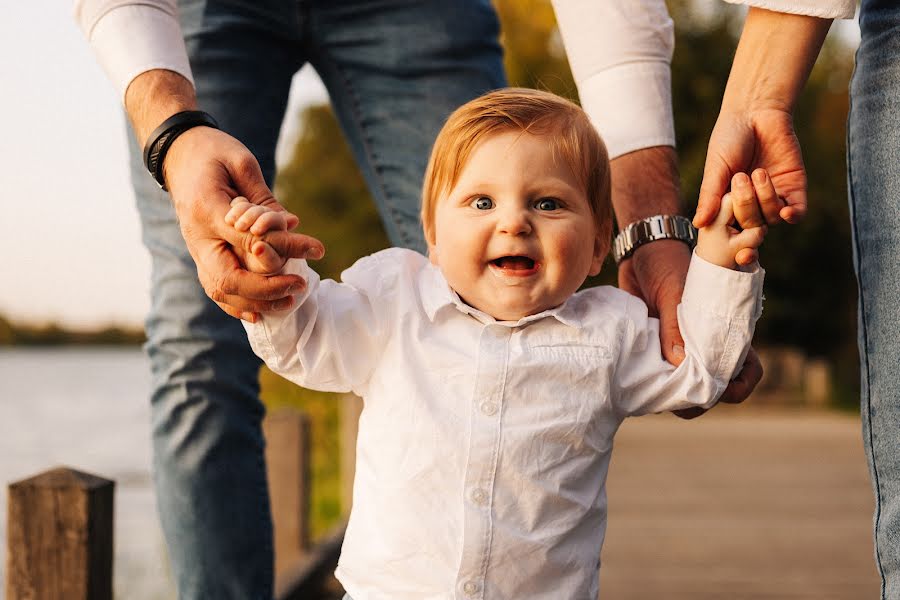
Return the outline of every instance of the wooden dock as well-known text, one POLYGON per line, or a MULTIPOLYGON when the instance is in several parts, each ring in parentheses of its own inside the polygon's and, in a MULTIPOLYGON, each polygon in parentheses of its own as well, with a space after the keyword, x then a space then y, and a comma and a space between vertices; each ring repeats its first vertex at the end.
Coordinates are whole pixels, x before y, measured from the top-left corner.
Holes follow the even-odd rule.
MULTIPOLYGON (((602 558, 601 597, 605 600, 688 599, 857 600, 878 597, 879 583, 872 555, 871 534, 872 497, 857 417, 823 410, 720 406, 702 418, 685 422, 669 414, 626 421, 618 435, 608 482, 609 522, 602 558)), ((9 599, 102 600, 111 598, 113 482, 60 468, 10 485, 6 592, 9 599)), ((341 589, 331 576, 340 547, 342 532, 339 527, 324 541, 310 547, 305 520, 309 486, 309 423, 302 415, 273 415, 267 422, 277 553, 277 584, 279 600, 341 598, 341 589)), ((353 439, 359 406, 349 402, 344 413, 343 436, 353 439)), ((346 476, 352 476, 352 465, 345 465, 346 476)))
POLYGON ((857 600, 878 598, 880 586, 874 562, 871 536, 873 500, 857 416, 826 411, 721 406, 701 418, 686 422, 667 414, 628 420, 617 435, 608 483, 609 525, 602 555, 601 596, 604 600, 687 599, 857 600))

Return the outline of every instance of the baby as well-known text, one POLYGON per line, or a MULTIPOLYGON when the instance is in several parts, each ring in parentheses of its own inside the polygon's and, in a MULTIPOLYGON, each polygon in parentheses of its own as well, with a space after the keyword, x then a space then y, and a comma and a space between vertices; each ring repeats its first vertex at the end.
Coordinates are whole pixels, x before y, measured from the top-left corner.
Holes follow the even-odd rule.
MULTIPOLYGON (((757 265, 738 271, 735 258, 753 257, 765 234, 762 229, 734 230, 727 196, 717 223, 700 232, 678 315, 687 357, 677 369, 661 358, 658 326, 641 300, 612 287, 597 287, 577 292, 587 277, 598 273, 609 249, 612 229, 608 159, 604 145, 581 108, 565 99, 535 90, 505 88, 468 103, 452 114, 436 140, 424 182, 422 218, 430 256, 394 247, 364 258, 342 274, 342 283, 321 280, 302 260, 283 261, 264 241, 255 242, 246 264, 252 271, 300 273, 308 282, 288 311, 264 314, 254 323, 245 323, 253 349, 273 371, 307 388, 360 394, 365 400, 359 426, 353 506, 336 575, 354 600, 479 598, 496 599, 596 599, 599 559, 606 526, 605 481, 615 433, 625 417, 713 404, 743 363, 761 307, 763 272, 757 265)), ((258 234, 287 227, 281 214, 237 198, 225 220, 240 230, 258 234)))

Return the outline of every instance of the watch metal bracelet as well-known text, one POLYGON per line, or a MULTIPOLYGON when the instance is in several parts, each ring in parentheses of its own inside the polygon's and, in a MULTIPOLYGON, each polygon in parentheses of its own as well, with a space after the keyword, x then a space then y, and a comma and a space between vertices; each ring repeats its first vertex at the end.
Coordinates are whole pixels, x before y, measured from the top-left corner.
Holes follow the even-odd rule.
POLYGON ((686 217, 675 215, 655 215, 632 223, 625 227, 615 238, 613 244, 613 254, 616 264, 627 258, 640 246, 650 242, 666 239, 673 239, 685 242, 692 248, 696 245, 697 237, 697 231, 686 217))

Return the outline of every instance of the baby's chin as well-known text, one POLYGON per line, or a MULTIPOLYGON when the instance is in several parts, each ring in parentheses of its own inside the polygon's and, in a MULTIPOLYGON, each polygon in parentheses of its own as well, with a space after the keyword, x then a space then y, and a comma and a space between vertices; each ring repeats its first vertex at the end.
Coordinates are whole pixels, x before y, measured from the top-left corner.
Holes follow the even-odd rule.
POLYGON ((552 308, 558 304, 511 302, 496 301, 495 299, 476 303, 467 303, 484 313, 489 315, 498 321, 510 321, 515 322, 532 315, 538 314, 552 308))

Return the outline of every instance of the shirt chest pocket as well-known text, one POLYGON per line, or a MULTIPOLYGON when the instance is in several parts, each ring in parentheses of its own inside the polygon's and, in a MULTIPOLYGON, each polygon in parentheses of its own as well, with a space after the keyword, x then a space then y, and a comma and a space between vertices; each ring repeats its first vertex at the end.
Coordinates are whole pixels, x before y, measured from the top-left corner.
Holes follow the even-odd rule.
POLYGON ((576 455, 600 450, 594 435, 598 421, 604 419, 603 413, 609 409, 609 371, 613 356, 606 345, 547 342, 531 345, 518 356, 511 356, 507 390, 505 396, 504 427, 524 433, 516 437, 523 445, 518 449, 535 466, 543 469, 562 463, 576 455))

